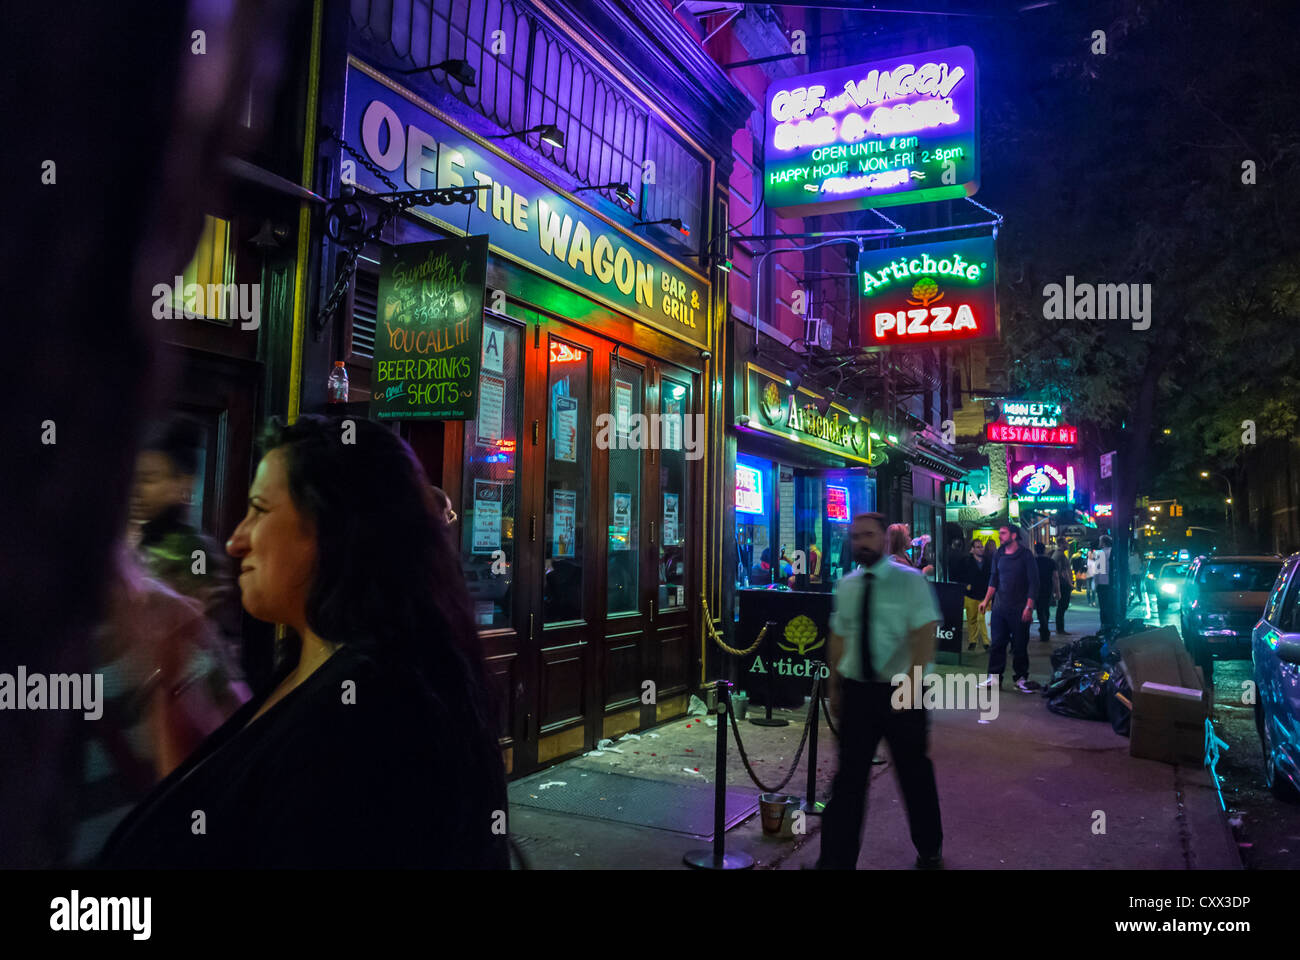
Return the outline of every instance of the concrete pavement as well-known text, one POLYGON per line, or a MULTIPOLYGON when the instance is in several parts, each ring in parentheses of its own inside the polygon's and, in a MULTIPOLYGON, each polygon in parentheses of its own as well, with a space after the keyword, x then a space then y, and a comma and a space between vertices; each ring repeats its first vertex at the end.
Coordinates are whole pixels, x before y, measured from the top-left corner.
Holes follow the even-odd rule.
MULTIPOLYGON (((1011 688, 1008 675, 1007 689, 1000 692, 997 718, 982 722, 976 710, 939 709, 932 714, 930 754, 935 764, 945 833, 945 859, 948 869, 1238 869, 1241 860, 1206 770, 1130 758, 1127 739, 1114 733, 1109 724, 1060 717, 1047 711, 1042 695, 1023 695, 1011 688)), ((678 868, 685 851, 709 846, 709 841, 660 830, 516 807, 511 810, 511 830, 534 869, 678 868)), ((703 726, 698 717, 656 727, 657 738, 619 743, 622 754, 579 758, 554 767, 548 775, 560 781, 589 769, 608 769, 638 777, 680 776, 712 782, 715 727, 703 726), (702 772, 683 770, 682 759, 702 772)), ((875 767, 859 864, 860 869, 907 869, 915 858, 892 765, 875 767)), ((808 817, 808 833, 788 840, 765 836, 757 813, 727 832, 727 849, 749 852, 760 869, 795 869, 813 864, 820 848, 820 818, 808 817)), ((742 724, 742 736, 761 779, 770 783, 784 776, 802 732, 802 717, 790 711, 791 726, 773 729, 742 724)), ((818 799, 827 797, 838 747, 822 726, 818 767, 818 799)), ((1098 614, 1077 595, 1066 617, 1067 630, 1076 637, 1097 631, 1098 614)), ((1042 684, 1051 675, 1049 653, 1060 641, 1039 642, 1035 623, 1030 640, 1031 676, 1042 684)), ((963 653, 962 664, 936 667, 936 673, 984 673, 988 655, 963 653)), ((731 786, 748 782, 732 739, 728 748, 728 781, 731 786)), ((806 779, 806 755, 785 792, 802 795, 806 779)))

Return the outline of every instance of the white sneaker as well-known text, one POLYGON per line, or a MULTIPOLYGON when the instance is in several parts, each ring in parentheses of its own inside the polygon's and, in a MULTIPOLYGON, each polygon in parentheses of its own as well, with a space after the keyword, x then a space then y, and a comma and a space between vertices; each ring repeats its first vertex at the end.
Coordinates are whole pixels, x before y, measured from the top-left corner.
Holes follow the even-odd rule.
POLYGON ((983 688, 988 688, 995 687, 1001 688, 1001 677, 997 675, 989 675, 986 679, 978 683, 978 687, 983 688))
POLYGON ((1027 678, 1021 678, 1016 681, 1015 686, 1018 691, 1025 694, 1031 694, 1035 692, 1031 686, 1027 678))

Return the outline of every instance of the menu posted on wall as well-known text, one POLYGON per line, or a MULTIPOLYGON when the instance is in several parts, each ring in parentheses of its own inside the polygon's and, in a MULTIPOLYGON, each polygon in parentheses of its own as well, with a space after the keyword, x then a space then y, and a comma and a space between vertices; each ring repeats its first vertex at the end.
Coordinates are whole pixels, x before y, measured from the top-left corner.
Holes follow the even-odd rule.
POLYGON ((380 420, 409 419, 467 420, 476 417, 488 248, 487 235, 393 246, 386 250, 381 261, 374 355, 374 370, 370 416, 380 420))

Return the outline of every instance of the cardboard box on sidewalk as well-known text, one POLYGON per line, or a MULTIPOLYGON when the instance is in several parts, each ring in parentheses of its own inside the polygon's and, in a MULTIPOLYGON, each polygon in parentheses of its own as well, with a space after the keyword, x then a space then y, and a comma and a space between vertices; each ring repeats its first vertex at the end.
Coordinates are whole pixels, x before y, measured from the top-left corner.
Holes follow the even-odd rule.
POLYGON ((1116 643, 1133 692, 1133 706, 1130 737, 1130 755, 1170 763, 1204 763, 1205 721, 1209 714, 1210 703, 1204 688, 1203 675, 1186 651, 1176 631, 1167 627, 1124 638, 1116 643))

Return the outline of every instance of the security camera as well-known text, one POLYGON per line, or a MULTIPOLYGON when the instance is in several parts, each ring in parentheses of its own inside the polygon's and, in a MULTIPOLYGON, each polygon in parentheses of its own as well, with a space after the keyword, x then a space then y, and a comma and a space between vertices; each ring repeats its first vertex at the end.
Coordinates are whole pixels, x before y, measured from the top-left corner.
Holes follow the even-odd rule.
POLYGON ((711 358, 711 352, 706 350, 702 351, 701 355, 704 360, 707 360, 711 358))
POLYGON ((750 423, 750 419, 746 414, 742 414, 737 417, 737 424, 741 426, 746 426, 750 423))

